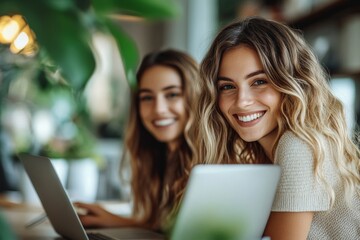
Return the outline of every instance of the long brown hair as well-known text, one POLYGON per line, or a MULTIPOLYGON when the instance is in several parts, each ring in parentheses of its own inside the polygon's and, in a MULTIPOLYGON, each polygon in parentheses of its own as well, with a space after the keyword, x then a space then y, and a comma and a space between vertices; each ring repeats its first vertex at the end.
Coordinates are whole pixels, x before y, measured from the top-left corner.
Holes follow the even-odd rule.
POLYGON ((195 99, 199 94, 198 80, 199 76, 198 65, 194 59, 187 54, 176 50, 169 49, 150 53, 144 57, 137 73, 137 82, 140 83, 142 76, 146 70, 154 66, 159 65, 169 67, 175 70, 181 78, 188 119, 184 132, 177 149, 169 156, 166 143, 160 142, 145 128, 140 118, 139 109, 139 98, 137 89, 133 90, 131 94, 131 101, 130 114, 125 136, 125 152, 129 157, 131 169, 131 185, 133 200, 133 209, 135 216, 151 227, 157 229, 166 228, 165 224, 171 220, 172 214, 178 206, 188 178, 193 152, 188 136, 188 130, 193 121, 193 112, 195 99))

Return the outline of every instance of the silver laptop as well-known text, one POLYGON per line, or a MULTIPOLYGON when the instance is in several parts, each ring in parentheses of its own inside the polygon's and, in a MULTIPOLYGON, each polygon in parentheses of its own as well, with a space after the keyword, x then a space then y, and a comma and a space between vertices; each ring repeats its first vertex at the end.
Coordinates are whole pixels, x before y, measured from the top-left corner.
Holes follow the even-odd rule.
MULTIPOLYGON (((280 176, 280 167, 275 165, 238 165, 197 165, 191 172, 189 182, 171 236, 170 240, 231 239, 261 239, 269 214, 280 176)), ((89 238, 80 221, 76 212, 49 159, 45 157, 26 155, 19 155, 22 161, 26 171, 38 195, 52 225, 57 233, 66 238, 80 240, 89 238)), ((96 229, 96 234, 101 234, 107 236, 111 239, 166 239, 163 235, 148 230, 137 228, 96 229)))
POLYGON ((49 158, 37 156, 25 155, 20 155, 19 158, 20 158, 29 177, 38 195, 44 209, 55 231, 64 238, 76 240, 101 239, 164 239, 165 237, 158 233, 144 229, 138 228, 97 229, 86 232, 83 227, 73 206, 53 167, 49 158), (106 238, 98 238, 100 237, 108 237, 106 238))
POLYGON ((261 240, 269 216, 277 187, 280 177, 280 167, 276 165, 235 164, 237 165, 198 165, 192 170, 182 204, 179 211, 171 237, 172 240, 228 239, 232 239, 261 240))

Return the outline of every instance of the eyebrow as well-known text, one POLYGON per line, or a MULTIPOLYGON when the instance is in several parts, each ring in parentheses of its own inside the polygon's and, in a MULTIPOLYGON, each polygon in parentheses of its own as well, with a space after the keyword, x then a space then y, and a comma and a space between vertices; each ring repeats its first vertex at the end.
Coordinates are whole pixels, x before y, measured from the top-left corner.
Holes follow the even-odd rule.
MULTIPOLYGON (((182 87, 177 85, 172 85, 165 87, 162 89, 160 90, 163 91, 174 89, 182 89, 182 87)), ((139 94, 142 93, 150 93, 153 91, 147 88, 142 88, 144 89, 139 89, 139 94)))
MULTIPOLYGON (((265 74, 265 71, 263 70, 259 70, 252 72, 245 76, 245 79, 247 79, 255 76, 261 74, 265 74)), ((233 80, 227 77, 221 76, 220 75, 217 79, 217 81, 223 80, 227 81, 231 81, 233 80)))

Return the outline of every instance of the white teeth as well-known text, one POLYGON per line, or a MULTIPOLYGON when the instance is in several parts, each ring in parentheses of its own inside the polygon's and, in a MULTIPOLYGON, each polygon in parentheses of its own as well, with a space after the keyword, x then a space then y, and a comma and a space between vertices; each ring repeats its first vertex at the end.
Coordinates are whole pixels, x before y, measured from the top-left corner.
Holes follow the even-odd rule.
POLYGON ((264 115, 264 112, 260 113, 257 113, 245 116, 239 116, 238 114, 238 120, 244 122, 249 122, 259 118, 264 115))
POLYGON ((167 126, 175 122, 175 119, 171 118, 172 119, 165 119, 154 121, 154 124, 157 126, 167 126))

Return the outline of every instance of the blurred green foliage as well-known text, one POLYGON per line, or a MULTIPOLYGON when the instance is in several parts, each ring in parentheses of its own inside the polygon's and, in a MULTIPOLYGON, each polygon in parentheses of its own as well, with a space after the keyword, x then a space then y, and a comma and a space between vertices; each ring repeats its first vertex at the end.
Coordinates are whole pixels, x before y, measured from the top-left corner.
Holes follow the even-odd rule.
POLYGON ((16 239, 15 235, 12 230, 1 211, 0 212, 0 239, 5 240, 14 240, 16 239))
MULTIPOLYGON (((77 130, 76 135, 71 141, 66 142, 67 146, 59 146, 57 138, 41 149, 43 154, 53 157, 62 157, 69 158, 89 156, 89 152, 93 151, 96 141, 89 122, 90 118, 84 99, 83 92, 96 67, 95 57, 96 53, 92 44, 93 33, 102 32, 113 37, 117 45, 122 61, 127 79, 131 88, 136 86, 135 72, 139 61, 138 49, 134 40, 123 31, 116 16, 123 15, 128 15, 140 17, 146 20, 161 20, 177 16, 180 10, 175 1, 171 0, 37 0, 33 1, 23 0, 0 0, 0 16, 6 15, 11 16, 18 14, 22 15, 35 34, 39 49, 36 55, 32 57, 11 54, 6 45, 0 45, 0 117, 2 107, 8 100, 9 90, 18 79, 27 79, 31 88, 35 84, 37 89, 31 89, 34 96, 27 96, 30 101, 38 107, 50 108, 56 98, 61 97, 68 100, 75 107, 74 111, 65 122, 74 124, 77 130)), ((15 89, 18 93, 20 89, 15 89)))
POLYGON ((239 221, 237 217, 232 217, 230 213, 230 215, 218 214, 210 210, 206 214, 202 215, 197 215, 187 221, 185 225, 181 227, 182 232, 176 229, 172 229, 169 234, 172 240, 184 240, 182 239, 191 240, 248 240, 249 238, 243 235, 247 227, 246 220, 239 221))
POLYGON ((150 20, 166 18, 176 16, 179 10, 178 6, 172 0, 62 0, 38 0, 34 1, 18 0, 2 0, 0 3, 0 15, 9 15, 20 14, 24 16, 30 27, 35 33, 40 49, 45 52, 45 56, 50 60, 57 70, 60 70, 62 76, 71 87, 77 91, 83 90, 87 82, 95 69, 95 59, 91 44, 91 36, 94 31, 100 31, 111 34, 115 39, 119 49, 123 62, 127 79, 133 88, 135 85, 135 73, 139 58, 137 48, 133 40, 117 25, 112 21, 111 16, 117 14, 124 14, 142 17, 150 20))

